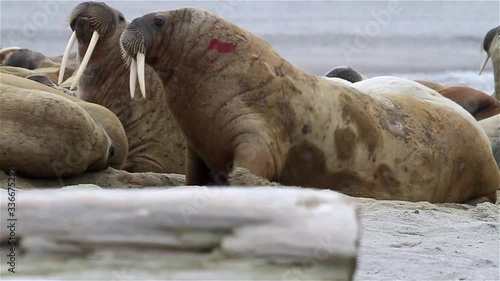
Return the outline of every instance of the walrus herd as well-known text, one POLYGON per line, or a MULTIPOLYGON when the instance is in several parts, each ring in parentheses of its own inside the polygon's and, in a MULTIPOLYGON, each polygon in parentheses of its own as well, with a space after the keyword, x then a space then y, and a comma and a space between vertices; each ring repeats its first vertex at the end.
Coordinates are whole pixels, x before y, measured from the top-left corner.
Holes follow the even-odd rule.
POLYGON ((348 195, 393 200, 471 203, 496 202, 500 181, 499 159, 500 143, 500 103, 498 99, 500 52, 499 26, 486 33, 483 45, 487 58, 480 70, 491 56, 494 67, 496 91, 494 97, 468 87, 450 87, 431 81, 417 81, 387 76, 367 78, 349 67, 335 68, 323 77, 303 71, 283 58, 263 39, 213 13, 193 7, 149 13, 129 22, 121 12, 103 3, 85 2, 77 5, 69 15, 68 22, 73 33, 62 57, 48 58, 41 54, 17 48, 0 50, 1 96, 0 168, 14 171, 25 177, 63 177, 112 167, 132 172, 184 173, 187 185, 238 185, 275 184, 336 190, 348 195), (74 43, 79 46, 76 54, 70 52, 74 43), (247 172, 252 177, 240 177, 241 171, 247 172))

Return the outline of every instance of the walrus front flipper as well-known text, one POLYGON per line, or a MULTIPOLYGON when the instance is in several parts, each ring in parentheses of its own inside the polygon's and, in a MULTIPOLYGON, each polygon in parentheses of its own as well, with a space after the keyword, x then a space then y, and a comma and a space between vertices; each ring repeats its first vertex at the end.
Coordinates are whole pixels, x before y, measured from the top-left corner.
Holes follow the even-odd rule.
POLYGON ((476 206, 477 204, 484 203, 496 203, 497 201, 497 191, 494 191, 494 192, 487 195, 475 198, 469 199, 462 203, 476 206))
POLYGON ((281 186, 279 183, 273 182, 253 174, 245 168, 237 167, 229 174, 228 179, 229 185, 234 186, 281 186))

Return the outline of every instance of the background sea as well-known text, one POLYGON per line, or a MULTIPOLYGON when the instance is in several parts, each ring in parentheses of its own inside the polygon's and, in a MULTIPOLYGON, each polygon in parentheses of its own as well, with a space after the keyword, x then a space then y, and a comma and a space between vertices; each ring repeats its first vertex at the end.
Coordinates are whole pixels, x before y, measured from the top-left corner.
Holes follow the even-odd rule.
MULTIPOLYGON (((214 12, 264 38, 284 57, 304 70, 317 74, 323 74, 335 66, 348 65, 369 77, 379 75, 396 75, 414 79, 430 79, 449 85, 468 85, 492 94, 494 86, 490 63, 482 76, 477 75, 482 60, 481 41, 487 31, 500 23, 500 1, 105 1, 122 12, 129 21, 148 12, 190 6, 195 6, 214 12)), ((69 13, 80 1, 8 1, 0 0, 0 44, 4 47, 15 46, 28 48, 50 55, 62 54, 72 32, 65 22, 69 13)))

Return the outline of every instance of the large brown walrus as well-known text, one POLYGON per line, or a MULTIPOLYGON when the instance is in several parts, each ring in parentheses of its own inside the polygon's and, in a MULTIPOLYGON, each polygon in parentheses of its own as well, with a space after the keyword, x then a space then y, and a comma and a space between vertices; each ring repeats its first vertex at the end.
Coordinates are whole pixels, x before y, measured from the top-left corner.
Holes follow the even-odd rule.
MULTIPOLYGON (((119 42, 119 38, 127 23, 122 13, 104 3, 96 2, 84 2, 74 8, 69 18, 70 26, 74 32, 72 39, 78 41, 78 52, 82 62, 74 78, 73 85, 78 84, 77 96, 88 102, 99 104, 109 109, 118 116, 125 129, 129 145, 128 159, 123 169, 132 172, 139 172, 184 173, 185 159, 185 142, 181 132, 169 111, 161 82, 150 66, 145 67, 147 98, 134 97, 130 98, 129 77, 127 68, 123 62, 119 42)), ((68 45, 72 44, 71 39, 68 45)))
POLYGON ((112 112, 101 106, 85 102, 57 90, 31 80, 4 73, 0 75, 1 97, 0 119, 1 129, 0 153, 1 157, 0 164, 0 169, 14 169, 22 176, 40 178, 61 177, 79 174, 85 171, 103 169, 109 166, 120 169, 124 164, 127 156, 128 146, 124 130, 116 116, 112 112))
POLYGON ((487 137, 474 119, 461 107, 424 86, 409 80, 392 77, 378 77, 362 81, 356 88, 302 71, 284 59, 264 40, 214 14, 195 8, 183 8, 175 10, 154 12, 133 20, 122 34, 120 42, 126 57, 139 72, 144 61, 153 67, 163 82, 169 106, 186 138, 188 149, 186 180, 188 185, 225 184, 224 175, 231 179, 236 167, 246 169, 259 177, 287 185, 333 189, 349 195, 382 199, 440 202, 479 202, 485 200, 495 202, 497 189, 500 185, 500 174, 493 157, 487 137))

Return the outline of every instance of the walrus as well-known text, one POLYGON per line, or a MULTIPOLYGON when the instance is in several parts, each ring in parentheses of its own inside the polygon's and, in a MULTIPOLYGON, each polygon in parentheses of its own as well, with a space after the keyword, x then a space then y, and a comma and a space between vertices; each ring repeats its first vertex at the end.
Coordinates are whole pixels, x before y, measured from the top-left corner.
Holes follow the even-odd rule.
MULTIPOLYGON (((44 85, 31 80, 4 73, 0 75, 0 84, 6 86, 15 87, 16 90, 13 89, 9 91, 21 96, 24 94, 30 94, 30 98, 25 101, 37 109, 36 98, 31 98, 32 95, 38 93, 50 93, 66 99, 82 108, 96 124, 92 127, 102 128, 109 139, 111 144, 111 154, 107 161, 107 165, 120 170, 124 165, 127 158, 128 148, 128 144, 124 129, 116 116, 106 108, 99 105, 86 102, 53 88, 44 85)), ((75 111, 74 106, 65 106, 71 109, 66 112, 59 112, 60 118, 66 118, 70 119, 75 117, 64 115, 73 112, 82 112, 78 110, 75 111)), ((4 104, 8 108, 15 108, 17 100, 23 97, 15 98, 10 105, 4 104)), ((29 123, 28 121, 18 120, 19 125, 19 129, 27 130, 21 125, 29 123)), ((39 100, 48 101, 53 99, 52 97, 45 95, 39 100)), ((3 123, 2 124, 2 132, 8 135, 9 130, 4 130, 3 123)), ((33 125, 29 127, 35 130, 41 130, 33 125)), ((75 138, 75 145, 78 143, 75 138)), ((83 123, 88 122, 83 119, 83 123)), ((5 114, 2 110, 2 116, 5 114)), ((42 129, 40 133, 44 134, 42 129)), ((30 150, 34 152, 35 148, 30 150)), ((37 124, 42 121, 37 121, 37 124)))
POLYGON ((0 65, 3 65, 7 58, 14 52, 21 49, 20 47, 10 47, 6 48, 0 48, 0 65))
MULTIPOLYGON (((445 97, 455 102, 461 106, 477 120, 482 120, 500 113, 500 101, 499 101, 485 93, 470 87, 464 86, 453 86, 447 87, 433 81, 419 80, 413 80, 416 82, 436 91, 445 97)), ((363 76, 353 69, 346 66, 341 66, 333 69, 324 76, 331 78, 339 78, 354 83, 363 81, 363 76)))
POLYGON ((464 86, 450 86, 452 87, 447 87, 437 92, 448 98, 452 100, 460 105, 470 113, 477 121, 482 120, 498 114, 500 114, 500 101, 489 95, 483 92, 470 87, 464 86))
MULTIPOLYGON (((50 57, 47 57, 43 54, 27 49, 23 49, 15 47, 0 49, 0 67, 4 68, 17 69, 17 71, 21 73, 23 72, 33 74, 41 74, 45 75, 54 83, 58 83, 59 71, 60 65, 50 57)), ((73 73, 75 69, 73 64, 69 64, 66 74, 60 78, 68 79, 73 73)))
POLYGON ((335 78, 339 78, 348 81, 352 83, 355 83, 363 80, 364 78, 361 74, 350 67, 346 66, 340 66, 334 68, 324 75, 327 77, 332 78, 337 77, 335 78))
POLYGON ((438 92, 445 89, 447 87, 439 83, 434 81, 422 80, 413 80, 416 82, 421 84, 438 92))
POLYGON ((20 67, 32 70, 39 68, 54 66, 58 66, 56 64, 49 60, 46 56, 41 53, 27 49, 23 48, 14 51, 9 54, 4 60, 3 65, 10 66, 20 67))
POLYGON ((69 17, 70 27, 74 32, 68 46, 77 40, 81 64, 75 76, 72 85, 78 85, 77 95, 83 100, 101 105, 109 109, 117 115, 124 127, 128 139, 129 147, 128 159, 123 169, 132 172, 184 173, 185 151, 184 138, 169 110, 166 101, 161 81, 151 67, 145 67, 144 72, 148 95, 146 99, 134 97, 135 87, 130 93, 128 69, 123 63, 119 43, 120 36, 127 24, 126 20, 121 12, 103 3, 97 2, 85 2, 79 4, 74 8, 69 17))
POLYGON ((2 129, 0 133, 0 167, 4 170, 15 170, 20 176, 41 178, 62 177, 80 174, 86 171, 104 170, 108 166, 108 162, 113 153, 111 141, 105 131, 92 120, 88 113, 75 103, 55 94, 36 90, 29 90, 8 85, 1 83, 0 88, 0 105, 2 129))
POLYGON ((59 70, 52 68, 44 68, 33 70, 18 67, 6 66, 0 66, 0 73, 5 74, 9 74, 28 79, 35 81, 50 87, 64 92, 73 96, 76 97, 75 92, 62 87, 63 83, 59 86, 54 83, 54 81, 57 81, 57 77, 59 70))
POLYGON ((264 40, 224 19, 206 11, 189 7, 180 9, 150 13, 133 20, 122 33, 120 41, 125 60, 130 63, 131 76, 141 72, 144 63, 151 65, 162 80, 169 107, 185 136, 187 145, 186 179, 187 185, 230 184, 225 178, 231 178, 233 171, 242 168, 257 176, 280 184, 303 187, 328 188, 353 196, 398 200, 440 202, 495 202, 497 189, 500 185, 500 174, 493 157, 487 137, 472 116, 458 105, 417 82, 395 77, 377 77, 358 82, 357 88, 303 71, 285 60, 264 40))
POLYGON ((482 41, 482 50, 485 51, 485 57, 480 67, 479 76, 482 73, 490 57, 492 61, 495 87, 494 97, 498 100, 500 100, 500 26, 496 27, 491 29, 485 34, 485 36, 482 41))

